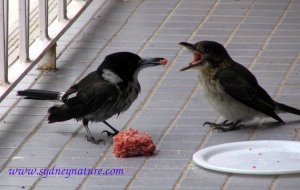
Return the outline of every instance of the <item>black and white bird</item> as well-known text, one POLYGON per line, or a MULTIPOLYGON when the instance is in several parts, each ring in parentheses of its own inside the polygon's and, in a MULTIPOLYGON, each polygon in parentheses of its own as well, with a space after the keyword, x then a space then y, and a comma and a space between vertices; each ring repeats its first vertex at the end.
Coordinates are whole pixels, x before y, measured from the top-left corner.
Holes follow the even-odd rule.
POLYGON ((49 114, 48 119, 48 123, 60 122, 72 119, 81 120, 87 132, 87 140, 96 144, 105 140, 100 139, 96 140, 92 135, 88 127, 88 122, 102 122, 114 131, 113 132, 105 131, 108 135, 116 135, 119 131, 110 125, 106 120, 114 115, 119 114, 127 110, 136 99, 141 89, 138 79, 138 74, 143 68, 166 64, 167 60, 164 58, 142 58, 134 53, 126 52, 119 52, 108 55, 96 71, 92 72, 71 87, 65 92, 46 91, 44 90, 29 89, 17 92, 17 95, 25 97, 25 99, 50 100, 60 100, 64 104, 53 106, 48 109, 49 114))
POLYGON ((203 91, 205 96, 216 111, 226 119, 223 123, 218 124, 209 122, 205 122, 204 125, 208 125, 216 129, 223 131, 229 131, 242 128, 241 122, 251 120, 257 117, 263 117, 268 116, 273 118, 282 124, 284 121, 276 114, 281 113, 290 113, 300 115, 300 110, 278 102, 272 99, 268 93, 259 85, 257 80, 253 74, 246 68, 232 59, 223 45, 213 41, 202 41, 192 44, 185 42, 178 43, 193 53, 193 60, 185 67, 180 70, 182 71, 193 68, 198 70, 198 78, 203 87, 203 91))

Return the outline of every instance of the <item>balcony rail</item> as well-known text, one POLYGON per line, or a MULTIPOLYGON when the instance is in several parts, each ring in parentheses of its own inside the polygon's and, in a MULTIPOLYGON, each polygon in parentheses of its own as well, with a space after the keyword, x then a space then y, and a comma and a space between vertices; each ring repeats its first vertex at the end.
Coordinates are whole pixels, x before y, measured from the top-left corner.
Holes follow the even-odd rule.
POLYGON ((9 7, 8 0, 0 0, 0 103, 7 95, 30 70, 39 62, 38 68, 43 69, 56 69, 56 42, 75 21, 92 1, 93 0, 74 0, 70 1, 64 0, 57 0, 57 15, 55 20, 49 26, 48 17, 48 0, 39 0, 38 9, 39 7, 39 29, 40 31, 39 36, 30 46, 29 39, 29 6, 30 0, 19 0, 19 21, 18 25, 19 29, 19 47, 18 45, 19 53, 18 58, 13 64, 9 65, 8 62, 8 13, 9 7))

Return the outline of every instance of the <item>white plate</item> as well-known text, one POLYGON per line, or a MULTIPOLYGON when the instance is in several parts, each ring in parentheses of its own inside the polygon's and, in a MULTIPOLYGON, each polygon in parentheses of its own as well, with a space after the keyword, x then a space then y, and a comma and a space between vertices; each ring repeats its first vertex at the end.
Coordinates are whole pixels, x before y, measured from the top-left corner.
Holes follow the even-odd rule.
POLYGON ((223 144, 210 147, 202 149, 193 154, 193 161, 200 166, 209 169, 223 172, 243 174, 291 174, 300 173, 300 142, 294 141, 247 141, 243 142, 239 142, 223 144))

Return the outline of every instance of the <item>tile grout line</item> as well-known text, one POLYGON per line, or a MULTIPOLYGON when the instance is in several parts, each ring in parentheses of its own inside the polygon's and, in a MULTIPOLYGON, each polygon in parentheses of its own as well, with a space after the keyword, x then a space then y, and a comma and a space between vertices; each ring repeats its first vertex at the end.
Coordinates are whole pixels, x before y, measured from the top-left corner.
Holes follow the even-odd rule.
POLYGON ((235 29, 230 35, 227 39, 224 45, 226 48, 231 41, 236 33, 239 29, 241 25, 246 19, 248 17, 251 10, 257 1, 258 0, 254 0, 247 10, 245 14, 238 24, 235 29))
POLYGON ((279 94, 283 87, 285 83, 288 79, 294 68, 297 64, 297 62, 300 58, 300 50, 298 54, 290 65, 282 80, 278 86, 278 88, 276 90, 275 94, 275 98, 278 97, 279 94))
MULTIPOLYGON (((287 12, 290 8, 293 3, 294 0, 290 0, 290 2, 288 6, 285 10, 283 14, 281 15, 279 20, 275 26, 272 30, 267 39, 266 39, 264 44, 262 48, 260 49, 264 50, 267 46, 272 37, 275 32, 279 27, 280 23, 282 23, 282 22, 286 16, 287 14, 287 12)), ((260 57, 263 51, 259 51, 255 58, 252 61, 249 67, 249 70, 251 70, 257 61, 258 57, 260 57)))

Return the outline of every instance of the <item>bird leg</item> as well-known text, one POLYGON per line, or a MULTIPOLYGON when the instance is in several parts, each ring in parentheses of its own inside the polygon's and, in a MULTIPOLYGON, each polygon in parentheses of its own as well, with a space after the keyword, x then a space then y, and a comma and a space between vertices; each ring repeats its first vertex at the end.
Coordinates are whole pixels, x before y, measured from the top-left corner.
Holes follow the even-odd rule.
POLYGON ((106 130, 104 130, 100 133, 105 133, 103 132, 107 133, 107 136, 114 136, 118 134, 120 132, 118 130, 111 126, 108 122, 104 121, 102 122, 107 125, 109 128, 113 130, 113 132, 110 132, 106 130))
POLYGON ((95 144, 100 144, 98 143, 103 142, 105 145, 105 141, 102 139, 100 139, 96 140, 92 135, 88 127, 88 122, 90 122, 86 119, 83 119, 83 124, 85 128, 87 133, 86 137, 87 141, 91 142, 95 144))
POLYGON ((236 122, 228 122, 228 120, 223 121, 225 122, 219 124, 210 122, 206 122, 202 125, 204 126, 207 125, 211 128, 213 129, 211 130, 216 130, 224 132, 226 132, 240 129, 245 126, 242 123, 241 125, 241 120, 237 120, 236 122))

